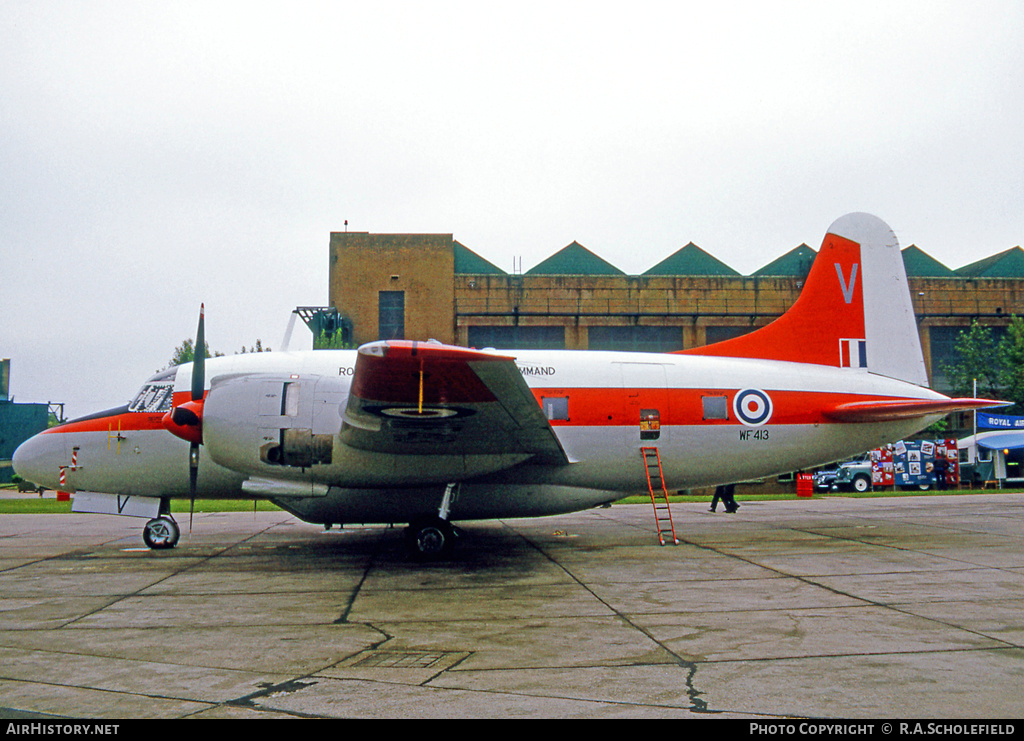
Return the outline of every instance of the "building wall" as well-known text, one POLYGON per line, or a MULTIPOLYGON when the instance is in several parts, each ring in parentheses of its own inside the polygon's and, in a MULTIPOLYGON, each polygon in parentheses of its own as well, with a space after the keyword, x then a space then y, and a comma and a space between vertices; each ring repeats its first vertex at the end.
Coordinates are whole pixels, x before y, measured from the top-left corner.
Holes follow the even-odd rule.
MULTIPOLYGON (((786 311, 798 297, 803 283, 799 277, 454 274, 452 235, 379 235, 363 233, 331 233, 330 302, 352 321, 356 344, 379 339, 377 320, 379 291, 388 290, 406 291, 406 337, 467 345, 480 338, 483 346, 510 347, 500 341, 512 339, 571 349, 593 349, 591 328, 666 328, 595 332, 592 337, 637 337, 637 349, 685 350, 764 326, 786 311), (653 337, 660 347, 642 343, 653 337)), ((948 353, 953 335, 976 320, 994 327, 1006 327, 1012 314, 1024 315, 1024 278, 944 278, 910 277, 909 282, 929 378, 941 377, 941 358, 932 357, 935 352, 948 353)))
POLYGON ((21 443, 47 427, 48 421, 48 405, 41 403, 31 403, 23 404, 0 400, 0 483, 10 483, 13 472, 11 459, 15 450, 21 443))
POLYGON ((483 325, 556 325, 565 327, 566 349, 589 349, 588 328, 592 326, 667 326, 680 328, 680 349, 706 344, 707 326, 730 326, 745 331, 764 324, 787 310, 799 292, 799 280, 794 278, 741 278, 690 276, 566 276, 530 275, 485 276, 455 275, 455 293, 456 341, 467 345, 469 327, 483 325))
POLYGON ((378 339, 379 292, 384 291, 402 291, 405 295, 405 337, 412 339, 434 338, 445 343, 454 343, 454 263, 452 234, 371 234, 363 232, 333 232, 330 236, 329 303, 353 321, 353 341, 358 344, 378 339))

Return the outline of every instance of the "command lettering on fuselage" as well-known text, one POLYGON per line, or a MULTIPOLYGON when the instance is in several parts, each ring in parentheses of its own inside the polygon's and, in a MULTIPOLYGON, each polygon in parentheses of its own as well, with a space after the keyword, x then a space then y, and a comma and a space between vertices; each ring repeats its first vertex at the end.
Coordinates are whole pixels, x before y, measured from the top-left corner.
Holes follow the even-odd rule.
POLYGON ((556 369, 551 366, 517 366, 524 377, 538 377, 551 376, 555 375, 556 369))
POLYGON ((339 369, 339 376, 352 376, 354 373, 354 366, 340 366, 339 369))

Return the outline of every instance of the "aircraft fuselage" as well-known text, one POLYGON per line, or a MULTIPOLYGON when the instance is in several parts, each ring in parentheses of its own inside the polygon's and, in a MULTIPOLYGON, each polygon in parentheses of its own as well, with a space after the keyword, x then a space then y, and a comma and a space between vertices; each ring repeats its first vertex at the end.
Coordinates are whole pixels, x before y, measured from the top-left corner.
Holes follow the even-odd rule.
MULTIPOLYGON (((208 410, 196 495, 209 498, 252 498, 259 491, 245 481, 276 480, 289 485, 263 494, 323 521, 402 521, 407 499, 409 512, 423 510, 424 493, 456 481, 462 484, 452 519, 547 514, 592 506, 647 487, 641 447, 658 448, 667 485, 676 490, 790 472, 850 455, 907 435, 922 426, 922 419, 858 424, 836 424, 820 411, 846 401, 913 397, 933 400, 942 396, 915 385, 857 370, 774 361, 667 354, 553 351, 515 351, 516 364, 565 452, 568 465, 538 464, 525 455, 504 452, 431 455, 381 453, 344 446, 340 434, 356 358, 356 351, 318 351, 301 353, 266 353, 207 359, 209 378, 251 377, 270 388, 298 383, 298 398, 290 411, 257 388, 227 400, 221 435, 215 408, 208 410), (324 460, 303 465, 276 465, 260 459, 261 441, 291 428, 329 436, 330 449, 324 460)), ((165 498, 188 496, 187 442, 170 434, 160 422, 172 399, 154 408, 145 406, 145 386, 134 404, 51 429, 20 449, 18 467, 47 487, 165 498)), ((407 424, 410 435, 446 435, 445 423, 457 428, 459 417, 422 426, 415 415, 396 407, 391 416, 407 424)), ((183 365, 172 381, 152 382, 150 390, 173 383, 173 404, 186 397, 191 383, 191 365, 183 365)))

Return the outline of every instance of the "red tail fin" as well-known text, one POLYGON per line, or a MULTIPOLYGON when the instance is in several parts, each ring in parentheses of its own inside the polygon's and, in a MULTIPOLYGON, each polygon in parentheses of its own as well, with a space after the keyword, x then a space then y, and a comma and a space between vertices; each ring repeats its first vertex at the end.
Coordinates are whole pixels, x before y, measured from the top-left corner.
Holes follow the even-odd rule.
POLYGON ((859 368, 923 385, 928 383, 902 257, 895 235, 884 222, 867 214, 850 214, 839 219, 830 227, 808 276, 801 294, 790 310, 770 325, 743 336, 712 345, 685 351, 690 354, 754 358, 809 363, 838 367, 859 368))

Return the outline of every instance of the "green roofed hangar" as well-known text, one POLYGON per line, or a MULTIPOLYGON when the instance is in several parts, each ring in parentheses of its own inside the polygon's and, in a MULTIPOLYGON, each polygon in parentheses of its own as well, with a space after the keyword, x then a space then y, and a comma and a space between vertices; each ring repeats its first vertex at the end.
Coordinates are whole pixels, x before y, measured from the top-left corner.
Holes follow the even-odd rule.
MULTIPOLYGON (((471 347, 577 349, 671 352, 729 339, 770 323, 795 302, 816 252, 804 243, 745 276, 691 242, 639 275, 630 275, 575 240, 524 272, 503 270, 447 234, 378 234, 345 231, 330 235, 329 301, 351 328, 353 344, 388 338, 432 339, 471 347)), ((957 335, 974 321, 1003 329, 1013 314, 1024 314, 1024 251, 1018 246, 955 270, 944 265, 914 244, 902 250, 932 387, 947 391, 941 361, 952 356, 957 335)))

